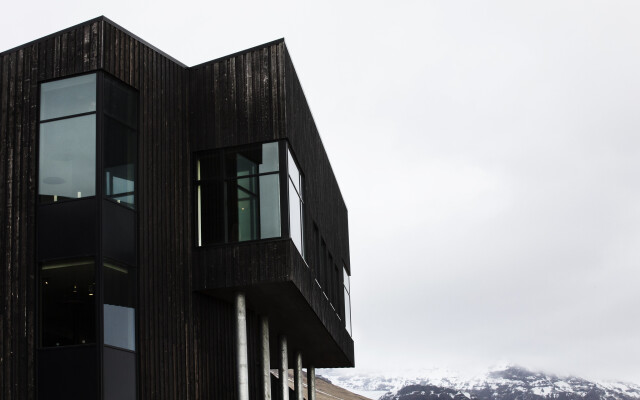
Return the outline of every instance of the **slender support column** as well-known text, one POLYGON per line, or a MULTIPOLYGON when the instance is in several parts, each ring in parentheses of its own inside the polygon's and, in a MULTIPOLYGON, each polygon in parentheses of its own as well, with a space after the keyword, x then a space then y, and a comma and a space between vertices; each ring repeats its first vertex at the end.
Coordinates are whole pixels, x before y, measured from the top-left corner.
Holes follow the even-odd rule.
POLYGON ((260 322, 261 350, 261 363, 263 383, 262 386, 263 391, 262 400, 271 400, 271 385, 270 362, 269 337, 269 322, 267 316, 262 316, 260 322))
POLYGON ((307 366, 307 374, 308 396, 307 400, 316 400, 315 379, 315 367, 311 366, 307 366))
POLYGON ((302 370, 302 356, 299 351, 295 353, 295 358, 294 381, 294 386, 295 396, 296 400, 304 400, 303 393, 302 370))
POLYGON ((236 343, 237 365, 237 378, 238 400, 249 400, 248 367, 247 333, 246 326, 246 303, 244 293, 237 293, 235 299, 236 323, 236 343))
POLYGON ((288 372, 288 358, 287 341, 286 336, 282 335, 279 338, 279 370, 280 392, 280 400, 289 400, 288 372))

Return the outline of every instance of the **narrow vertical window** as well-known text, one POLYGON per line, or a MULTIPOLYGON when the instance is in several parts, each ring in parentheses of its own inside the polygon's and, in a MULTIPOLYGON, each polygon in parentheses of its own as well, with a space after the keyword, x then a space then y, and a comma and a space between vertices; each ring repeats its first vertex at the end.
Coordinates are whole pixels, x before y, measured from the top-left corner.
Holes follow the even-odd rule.
POLYGON ((104 81, 104 170, 105 194, 106 198, 131 208, 135 207, 136 172, 137 158, 137 128, 138 118, 137 103, 137 93, 132 89, 106 75, 104 81))
POLYGON ((350 277, 345 267, 343 265, 343 272, 344 294, 344 307, 345 323, 345 327, 348 333, 352 336, 351 313, 350 290, 350 277))
POLYGON ((305 257, 303 236, 304 226, 303 217, 304 213, 303 192, 303 178, 293 157, 289 149, 288 155, 289 207, 289 220, 290 234, 291 238, 301 255, 305 257))

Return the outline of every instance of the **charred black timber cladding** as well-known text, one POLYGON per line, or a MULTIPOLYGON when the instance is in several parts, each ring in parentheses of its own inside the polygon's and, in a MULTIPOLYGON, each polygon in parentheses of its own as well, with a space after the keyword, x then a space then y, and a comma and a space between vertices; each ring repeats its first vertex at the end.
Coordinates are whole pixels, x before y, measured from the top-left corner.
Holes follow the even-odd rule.
MULTIPOLYGON (((343 261, 349 271, 347 210, 283 40, 188 68, 104 18, 103 16, 0 54, 0 311, 0 399, 35 399, 36 385, 36 219, 38 103, 38 84, 43 81, 102 69, 140 91, 140 109, 138 199, 138 286, 139 399, 176 398, 202 399, 235 397, 234 359, 233 308, 229 303, 198 290, 203 280, 221 273, 216 258, 260 260, 259 246, 235 246, 233 255, 220 255, 220 249, 198 249, 194 247, 191 161, 193 151, 279 139, 288 140, 306 177, 305 214, 305 248, 314 255, 319 241, 312 240, 315 223, 339 267, 343 261)), ((292 256, 292 244, 288 241, 272 256, 284 259, 284 276, 264 276, 265 281, 292 281, 304 301, 296 306, 315 311, 327 331, 308 340, 328 344, 320 353, 335 352, 334 366, 353 366, 353 342, 340 325, 315 285, 305 262, 292 256)), ((258 315, 249 312, 248 320, 250 360, 258 360, 258 315)), ((259 367, 250 362, 251 391, 259 390, 259 367)), ((228 284, 251 288, 252 280, 240 280, 228 284)), ((233 263, 224 263, 225 268, 232 268, 233 263)))

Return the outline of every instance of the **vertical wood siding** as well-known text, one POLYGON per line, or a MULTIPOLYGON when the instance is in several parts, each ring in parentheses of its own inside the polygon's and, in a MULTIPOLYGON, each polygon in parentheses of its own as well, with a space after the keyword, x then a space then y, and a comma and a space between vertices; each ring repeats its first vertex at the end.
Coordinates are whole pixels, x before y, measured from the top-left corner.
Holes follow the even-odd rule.
MULTIPOLYGON (((234 316, 232 304, 192 293, 191 247, 192 237, 190 220, 192 216, 191 199, 189 126, 186 111, 189 86, 187 70, 148 46, 111 24, 104 23, 104 70, 139 90, 141 101, 141 121, 139 133, 138 215, 139 281, 139 399, 235 399, 235 359, 234 316)), ((249 337, 257 335, 257 328, 249 323, 249 337)), ((250 360, 257 359, 257 350, 252 348, 249 353, 250 360)), ((249 379, 258 379, 258 371, 250 371, 254 376, 249 379)))

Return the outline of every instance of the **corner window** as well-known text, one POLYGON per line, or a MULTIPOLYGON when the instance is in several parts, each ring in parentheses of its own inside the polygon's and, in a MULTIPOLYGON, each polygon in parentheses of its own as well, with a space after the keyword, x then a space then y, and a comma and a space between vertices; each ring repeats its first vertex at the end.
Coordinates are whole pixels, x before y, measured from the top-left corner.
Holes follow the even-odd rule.
POLYGON ((303 177, 289 149, 288 154, 288 183, 289 205, 289 220, 290 234, 291 238, 301 255, 305 257, 303 242, 303 213, 304 209, 303 196, 303 177))
POLYGON ((95 196, 96 158, 96 75, 92 74, 41 84, 39 152, 39 171, 38 194, 41 203, 48 203, 66 199, 95 196))
POLYGON ((96 195, 96 168, 102 168, 104 176, 104 197, 131 208, 135 206, 135 184, 137 156, 137 137, 138 99, 136 91, 106 74, 90 74, 44 83, 40 87, 39 173, 38 192, 40 203, 52 203, 69 199, 91 197, 96 195), (97 166, 97 115, 102 117, 103 166, 97 166), (102 98, 101 109, 97 107, 97 98, 102 98))
POLYGON ((272 142, 235 149, 227 149, 204 153, 197 157, 196 167, 197 227, 198 246, 202 245, 272 238, 281 236, 280 192, 279 165, 279 142, 272 142))

